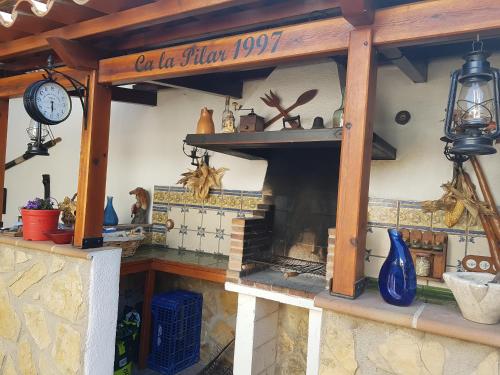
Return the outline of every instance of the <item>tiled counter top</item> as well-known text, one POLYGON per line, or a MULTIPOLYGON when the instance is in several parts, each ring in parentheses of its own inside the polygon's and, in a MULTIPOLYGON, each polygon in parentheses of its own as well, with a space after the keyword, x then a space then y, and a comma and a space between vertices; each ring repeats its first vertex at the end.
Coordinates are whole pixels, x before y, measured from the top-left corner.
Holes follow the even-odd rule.
POLYGON ((220 255, 185 250, 181 250, 153 246, 139 248, 134 256, 122 259, 121 275, 151 270, 176 274, 211 281, 224 283, 228 261, 228 256, 220 255))
POLYGON ((317 295, 314 301, 315 306, 360 318, 411 328, 425 332, 500 348, 500 324, 489 325, 474 323, 463 318, 458 308, 455 304, 438 305, 417 301, 408 307, 400 307, 387 304, 376 291, 368 290, 358 298, 353 300, 332 296, 326 291, 317 295))

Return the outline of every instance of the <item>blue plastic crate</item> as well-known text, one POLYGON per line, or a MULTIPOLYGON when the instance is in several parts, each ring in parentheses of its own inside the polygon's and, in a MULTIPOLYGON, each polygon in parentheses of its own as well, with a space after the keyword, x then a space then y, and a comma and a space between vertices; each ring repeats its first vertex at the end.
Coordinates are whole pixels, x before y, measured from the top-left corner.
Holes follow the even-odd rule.
POLYGON ((203 298, 202 294, 180 290, 153 296, 151 309, 152 315, 152 341, 148 364, 148 367, 165 375, 172 375, 198 362, 200 357, 200 342, 203 298))

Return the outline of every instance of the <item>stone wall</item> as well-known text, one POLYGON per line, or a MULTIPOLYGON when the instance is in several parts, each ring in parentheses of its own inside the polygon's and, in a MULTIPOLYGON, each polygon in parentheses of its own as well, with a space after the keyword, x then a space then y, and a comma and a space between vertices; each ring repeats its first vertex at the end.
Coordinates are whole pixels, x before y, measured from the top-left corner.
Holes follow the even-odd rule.
POLYGON ((433 335, 414 330, 352 317, 332 312, 325 312, 323 323, 322 335, 320 375, 356 375, 387 374, 410 375, 499 375, 499 349, 440 336, 433 335))
POLYGON ((49 253, 26 248, 0 244, 0 373, 7 375, 70 375, 83 374, 84 349, 88 324, 88 294, 91 264, 91 260, 62 255, 53 255, 49 253))
MULTIPOLYGON (((225 291, 223 284, 215 283, 186 277, 174 276, 163 273, 158 273, 156 289, 157 293, 178 289, 182 289, 203 294, 202 328, 201 337, 201 360, 207 362, 214 357, 218 350, 226 345, 234 338, 235 332, 237 305, 237 294, 225 291)), ((224 358, 228 361, 232 363, 233 359, 233 353, 231 349, 224 358)))
POLYGON ((276 365, 276 375, 300 375, 305 374, 306 370, 307 356, 308 316, 309 310, 291 305, 280 304, 278 316, 278 339, 276 365))

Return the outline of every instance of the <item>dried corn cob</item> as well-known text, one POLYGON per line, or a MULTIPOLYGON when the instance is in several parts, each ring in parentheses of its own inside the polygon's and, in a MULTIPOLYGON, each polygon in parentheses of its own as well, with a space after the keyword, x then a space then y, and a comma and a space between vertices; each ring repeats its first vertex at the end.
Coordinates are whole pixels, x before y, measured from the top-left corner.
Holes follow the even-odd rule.
POLYGON ((457 224, 462 216, 465 210, 465 205, 463 201, 464 200, 457 200, 456 204, 455 205, 452 210, 446 211, 444 221, 447 227, 451 228, 457 224))

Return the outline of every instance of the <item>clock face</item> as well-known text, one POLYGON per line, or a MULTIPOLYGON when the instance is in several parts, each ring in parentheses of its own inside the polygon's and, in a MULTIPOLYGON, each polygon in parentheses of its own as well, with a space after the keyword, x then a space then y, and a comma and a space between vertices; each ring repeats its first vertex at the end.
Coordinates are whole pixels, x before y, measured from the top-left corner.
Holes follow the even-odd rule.
POLYGON ((58 83, 49 81, 40 86, 36 92, 34 98, 36 107, 42 116, 50 121, 50 122, 57 123, 64 121, 69 116, 71 109, 71 100, 66 90, 60 85, 58 83))
POLYGON ((43 80, 34 83, 27 89, 24 95, 24 105, 29 115, 36 121, 44 124, 51 125, 58 124, 67 119, 72 110, 72 102, 65 88, 55 81, 49 80, 43 80))

